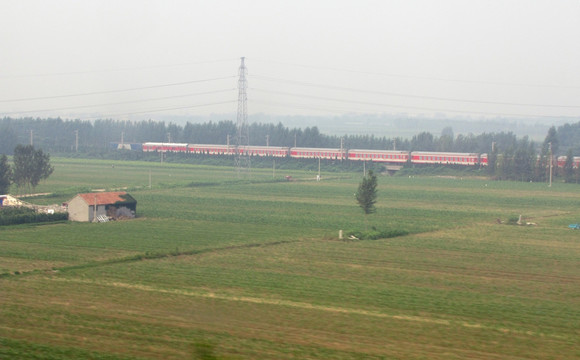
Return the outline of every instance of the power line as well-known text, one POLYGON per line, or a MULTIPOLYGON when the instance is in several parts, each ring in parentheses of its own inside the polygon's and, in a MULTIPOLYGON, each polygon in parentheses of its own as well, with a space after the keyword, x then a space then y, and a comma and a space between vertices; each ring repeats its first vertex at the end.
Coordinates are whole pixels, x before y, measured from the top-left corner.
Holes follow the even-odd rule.
POLYGON ((293 109, 298 109, 313 110, 323 112, 330 112, 338 114, 344 114, 345 112, 352 113, 358 113, 363 114, 366 112, 360 111, 353 111, 352 109, 348 109, 340 108, 342 109, 335 108, 323 107, 311 106, 300 104, 291 104, 286 102, 264 101, 259 99, 255 100, 253 98, 252 103, 261 104, 268 106, 281 106, 290 107, 293 109))
POLYGON ((509 82, 498 82, 464 79, 453 79, 424 76, 400 74, 384 73, 346 69, 334 68, 330 67, 299 64, 277 61, 273 61, 254 59, 254 61, 270 63, 274 63, 286 66, 292 66, 315 69, 318 70, 325 70, 339 72, 356 73, 377 76, 391 77, 413 79, 448 82, 495 85, 507 86, 526 87, 549 88, 574 89, 580 89, 580 86, 569 86, 545 84, 507 83, 509 82))
POLYGON ((145 114, 149 113, 166 111, 186 109, 193 108, 209 106, 226 104, 230 104, 236 102, 235 100, 230 100, 232 101, 227 101, 211 103, 194 105, 158 109, 154 109, 142 111, 125 113, 108 114, 104 115, 85 117, 87 119, 91 119, 108 118, 118 116, 128 116, 132 115, 145 114))
POLYGON ((120 102, 100 104, 89 105, 73 106, 56 108, 35 110, 18 111, 6 112, 1 114, 7 115, 33 113, 55 111, 88 108, 103 107, 136 103, 173 99, 201 95, 211 94, 225 92, 229 92, 237 89, 231 88, 233 89, 220 90, 197 93, 164 97, 152 98, 137 100, 120 102))
POLYGON ((71 94, 40 97, 30 98, 24 98, 4 100, 0 100, 0 103, 29 101, 40 100, 63 98, 74 97, 80 97, 84 96, 104 94, 126 92, 148 89, 167 87, 186 85, 196 83, 208 82, 212 81, 228 79, 235 78, 235 76, 229 76, 225 77, 214 78, 199 80, 195 80, 183 82, 165 84, 148 86, 116 90, 98 91, 94 92, 71 94))
POLYGON ((454 102, 499 105, 520 106, 541 107, 564 108, 580 108, 580 106, 576 105, 533 104, 529 103, 500 102, 494 101, 475 100, 452 98, 438 97, 417 95, 398 93, 378 91, 365 90, 319 84, 283 79, 257 75, 250 76, 268 81, 279 82, 304 86, 321 88, 351 92, 372 94, 394 96, 401 97, 422 99, 454 102))
POLYGON ((264 92, 269 94, 273 93, 308 99, 314 99, 346 103, 350 103, 362 105, 367 105, 383 107, 407 109, 426 111, 440 112, 463 113, 480 114, 484 115, 505 116, 540 118, 567 118, 574 119, 579 118, 574 116, 535 115, 527 114, 514 114, 504 113, 488 112, 472 110, 462 110, 446 109, 412 106, 408 106, 389 104, 368 102, 349 100, 335 98, 321 97, 281 92, 251 88, 253 91, 264 92))
POLYGON ((192 62, 173 64, 156 65, 139 67, 117 68, 98 70, 92 70, 69 72, 43 73, 30 74, 14 75, 0 75, 0 77, 5 79, 10 78, 19 78, 42 77, 60 76, 77 75, 95 74, 99 73, 120 72, 126 71, 145 70, 163 68, 178 67, 194 65, 205 64, 212 64, 222 62, 226 62, 236 60, 238 60, 234 58, 224 59, 211 60, 196 62, 192 62))

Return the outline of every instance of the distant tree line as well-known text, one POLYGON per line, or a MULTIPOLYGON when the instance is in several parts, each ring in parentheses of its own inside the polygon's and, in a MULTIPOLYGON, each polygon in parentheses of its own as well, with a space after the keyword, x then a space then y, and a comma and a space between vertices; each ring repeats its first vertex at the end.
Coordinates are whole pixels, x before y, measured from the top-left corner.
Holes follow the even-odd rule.
MULTIPOLYGON (((77 120, 63 120, 59 118, 36 119, 30 118, 22 118, 16 119, 7 117, 0 120, 0 154, 11 154, 17 144, 30 144, 52 153, 83 152, 102 151, 109 148, 111 142, 137 143, 150 142, 196 143, 203 144, 225 144, 229 139, 233 145, 236 132, 236 123, 226 120, 217 122, 176 124, 172 123, 157 122, 152 120, 142 121, 97 120, 93 122, 77 120)), ((309 127, 305 129, 290 129, 279 123, 279 125, 254 123, 250 125, 251 145, 291 146, 308 147, 321 147, 332 143, 340 145, 340 138, 332 139, 320 133, 317 127, 309 127)))
MULTIPOLYGON (((22 118, 16 119, 7 117, 0 120, 0 153, 11 154, 17 144, 30 144, 49 152, 54 153, 99 151, 108 148, 111 142, 139 143, 148 142, 165 142, 223 144, 229 139, 232 144, 236 133, 235 122, 227 120, 216 122, 178 124, 159 122, 151 120, 141 121, 99 120, 93 121, 30 118, 22 118)), ((345 148, 414 150, 425 151, 468 152, 487 153, 491 151, 491 144, 495 143, 500 152, 517 144, 517 137, 510 132, 459 135, 455 138, 451 128, 445 128, 439 137, 427 132, 422 132, 409 139, 398 137, 382 137, 371 135, 351 135, 339 136, 322 134, 316 126, 308 127, 304 129, 295 128, 291 129, 280 123, 276 124, 252 123, 250 127, 250 145, 258 145, 339 148, 341 144, 345 148)), ((578 136, 580 140, 580 122, 576 127, 578 136)), ((575 144, 571 138, 571 144, 575 144)))
MULTIPOLYGON (((569 167, 555 171, 553 175, 563 177, 566 181, 577 182, 579 177, 572 165, 572 157, 580 155, 580 122, 550 128, 543 143, 537 145, 526 136, 519 138, 512 132, 506 132, 459 135, 455 136, 451 127, 444 128, 439 136, 426 132, 421 132, 409 139, 404 138, 367 135, 348 135, 342 136, 322 134, 315 125, 304 129, 285 127, 282 123, 274 124, 254 123, 250 125, 250 145, 256 145, 312 147, 356 149, 369 149, 479 153, 487 153, 489 158, 488 174, 500 179, 510 179, 524 181, 545 181, 548 175, 550 148, 553 156, 565 155, 569 157, 569 167)), ((6 118, 0 119, 0 154, 12 154, 17 144, 31 144, 50 153, 67 153, 71 152, 88 153, 108 151, 110 142, 140 143, 147 142, 163 142, 224 144, 229 140, 233 145, 237 127, 233 121, 225 120, 216 122, 176 124, 150 120, 142 121, 100 120, 93 121, 29 118, 6 118)))

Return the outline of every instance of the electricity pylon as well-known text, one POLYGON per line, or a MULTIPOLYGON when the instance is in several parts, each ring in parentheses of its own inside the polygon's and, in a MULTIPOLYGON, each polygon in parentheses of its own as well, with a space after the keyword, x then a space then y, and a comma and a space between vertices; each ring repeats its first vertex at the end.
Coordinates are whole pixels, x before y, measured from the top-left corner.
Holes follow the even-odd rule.
POLYGON ((236 136, 235 143, 236 147, 235 164, 238 177, 239 179, 243 171, 249 174, 250 166, 250 155, 246 148, 249 146, 249 127, 247 121, 248 114, 247 113, 247 82, 246 78, 247 70, 245 66, 244 57, 241 57, 241 64, 239 68, 239 74, 238 87, 239 91, 238 96, 237 123, 236 136))

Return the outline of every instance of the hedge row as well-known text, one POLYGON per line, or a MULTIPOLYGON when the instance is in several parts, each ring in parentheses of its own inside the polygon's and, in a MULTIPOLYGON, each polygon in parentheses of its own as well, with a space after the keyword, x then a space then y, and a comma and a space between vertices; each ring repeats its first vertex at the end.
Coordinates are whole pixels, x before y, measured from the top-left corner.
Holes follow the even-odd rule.
POLYGON ((68 218, 68 213, 56 213, 54 214, 38 213, 32 209, 21 207, 4 207, 0 209, 0 226, 33 223, 51 222, 67 220, 68 218))

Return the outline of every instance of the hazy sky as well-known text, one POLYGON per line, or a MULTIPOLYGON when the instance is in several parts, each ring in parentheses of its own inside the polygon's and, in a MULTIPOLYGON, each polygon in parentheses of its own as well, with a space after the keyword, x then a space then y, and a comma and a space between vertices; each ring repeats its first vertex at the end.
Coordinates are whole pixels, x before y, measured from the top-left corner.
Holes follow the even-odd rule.
POLYGON ((241 56, 246 57, 249 113, 330 115, 375 113, 442 114, 449 115, 540 117, 567 116, 573 121, 580 121, 580 0, 377 0, 294 0, 290 1, 260 0, 165 1, 147 0, 80 1, 76 0, 0 0, 2 30, 0 34, 0 116, 59 116, 86 119, 104 116, 122 119, 149 119, 169 113, 183 115, 231 114, 236 112, 238 71, 241 56))

